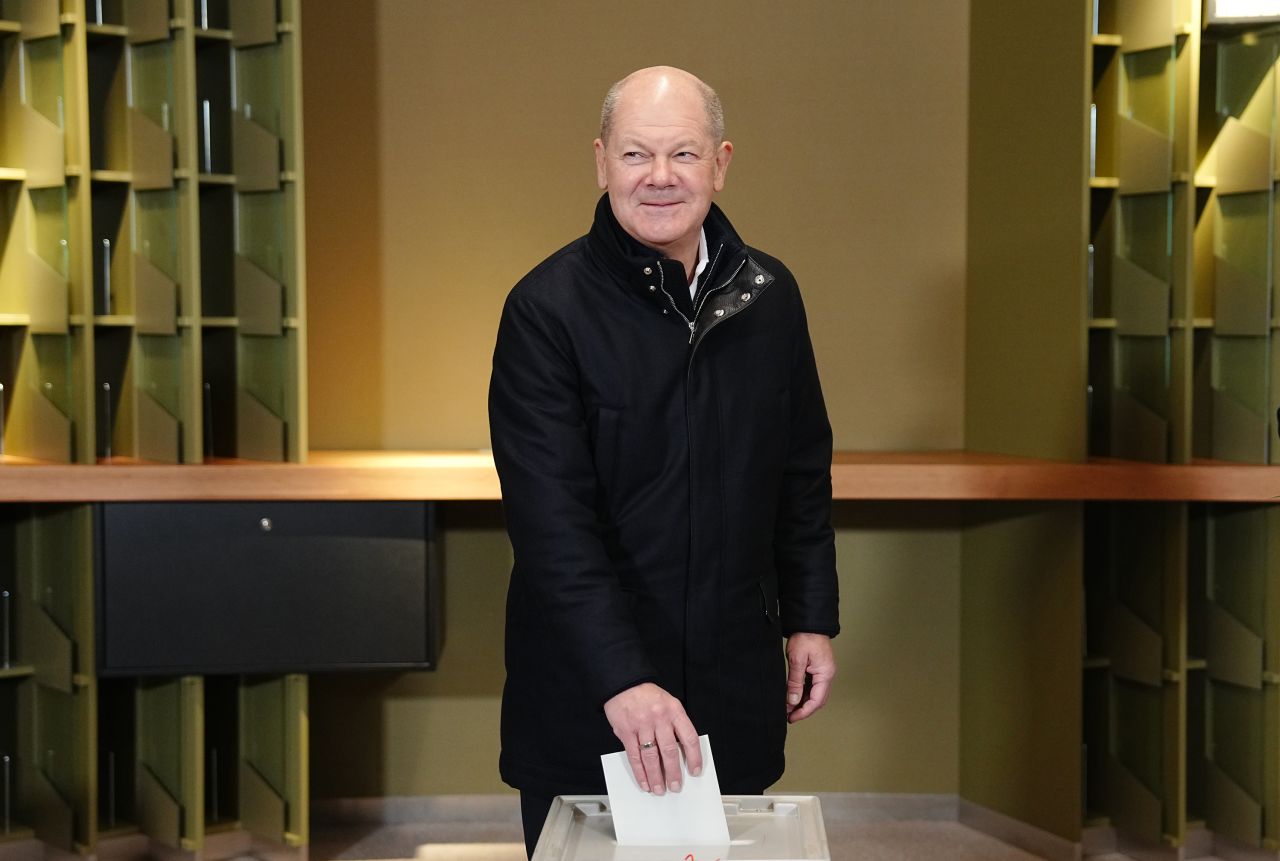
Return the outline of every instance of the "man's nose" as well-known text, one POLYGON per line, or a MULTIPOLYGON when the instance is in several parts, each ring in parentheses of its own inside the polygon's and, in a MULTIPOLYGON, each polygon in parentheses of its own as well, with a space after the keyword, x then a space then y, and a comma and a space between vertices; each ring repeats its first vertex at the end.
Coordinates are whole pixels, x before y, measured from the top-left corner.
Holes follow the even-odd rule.
POLYGON ((658 187, 667 187, 671 185, 673 180, 673 176, 670 160, 663 156, 657 156, 652 160, 649 181, 651 185, 658 187))

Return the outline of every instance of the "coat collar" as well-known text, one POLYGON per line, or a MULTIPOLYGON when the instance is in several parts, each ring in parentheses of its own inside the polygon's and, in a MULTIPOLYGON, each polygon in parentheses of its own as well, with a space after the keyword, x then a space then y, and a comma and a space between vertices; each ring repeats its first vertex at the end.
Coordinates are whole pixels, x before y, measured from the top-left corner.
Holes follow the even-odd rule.
MULTIPOLYGON (((665 305, 673 290, 687 290, 687 280, 683 265, 646 246, 627 233, 617 221, 606 193, 598 201, 592 226, 587 237, 589 249, 603 267, 620 278, 633 289, 665 305)), ((746 252, 746 247, 720 208, 713 203, 702 226, 706 233, 710 262, 700 283, 700 294, 717 277, 736 268, 746 252)))

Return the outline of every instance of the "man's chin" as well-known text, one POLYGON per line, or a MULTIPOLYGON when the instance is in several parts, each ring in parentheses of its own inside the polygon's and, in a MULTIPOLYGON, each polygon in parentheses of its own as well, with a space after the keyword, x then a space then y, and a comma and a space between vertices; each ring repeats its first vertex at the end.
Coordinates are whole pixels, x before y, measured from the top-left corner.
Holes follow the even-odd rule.
POLYGON ((667 246, 678 242, 684 237, 692 233, 696 234, 698 226, 693 226, 683 223, 677 224, 664 223, 660 224, 643 224, 639 226, 643 228, 639 237, 645 244, 657 246, 667 246))

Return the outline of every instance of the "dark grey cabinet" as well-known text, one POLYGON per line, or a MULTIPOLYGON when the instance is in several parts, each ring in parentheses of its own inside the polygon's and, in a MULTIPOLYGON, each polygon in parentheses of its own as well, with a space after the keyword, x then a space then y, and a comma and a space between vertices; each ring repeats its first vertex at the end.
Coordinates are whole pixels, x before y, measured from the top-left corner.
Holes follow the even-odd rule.
POLYGON ((242 673, 296 673, 373 668, 428 669, 436 666, 442 642, 442 588, 432 502, 142 502, 99 504, 96 549, 98 671, 101 676, 242 673))

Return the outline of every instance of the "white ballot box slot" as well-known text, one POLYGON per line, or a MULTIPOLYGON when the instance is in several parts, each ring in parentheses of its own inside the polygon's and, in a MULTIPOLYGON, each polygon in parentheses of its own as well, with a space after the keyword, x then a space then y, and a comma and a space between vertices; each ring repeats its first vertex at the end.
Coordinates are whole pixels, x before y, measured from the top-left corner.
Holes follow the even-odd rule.
POLYGON ((728 846, 662 845, 621 845, 617 842, 608 799, 604 796, 559 796, 553 802, 532 861, 831 861, 818 798, 811 796, 723 796, 722 803, 730 839, 728 846))

